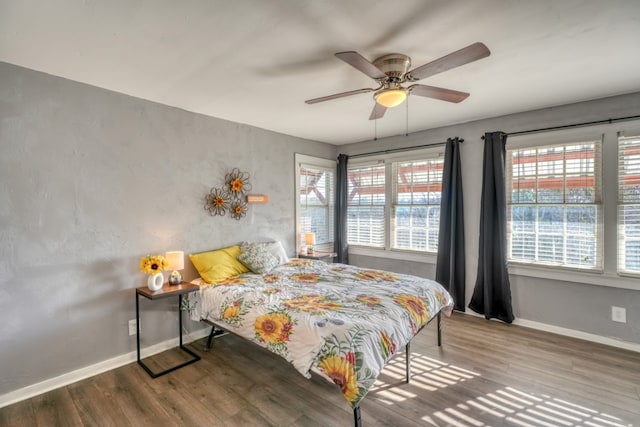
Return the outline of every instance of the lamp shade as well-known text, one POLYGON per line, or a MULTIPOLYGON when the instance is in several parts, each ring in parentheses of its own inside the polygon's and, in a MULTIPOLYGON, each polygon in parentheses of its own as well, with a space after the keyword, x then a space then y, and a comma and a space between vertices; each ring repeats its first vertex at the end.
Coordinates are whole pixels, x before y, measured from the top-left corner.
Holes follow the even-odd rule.
POLYGON ((400 104, 405 100, 407 96, 407 92, 403 89, 388 89, 380 92, 375 95, 375 99, 377 103, 387 108, 394 107, 400 104))
POLYGON ((316 239, 315 233, 311 232, 309 233, 305 233, 305 243, 308 245, 314 245, 316 241, 315 239, 316 239))
POLYGON ((168 263, 167 270, 180 270, 184 269, 184 251, 169 251, 171 252, 166 252, 165 257, 168 263))

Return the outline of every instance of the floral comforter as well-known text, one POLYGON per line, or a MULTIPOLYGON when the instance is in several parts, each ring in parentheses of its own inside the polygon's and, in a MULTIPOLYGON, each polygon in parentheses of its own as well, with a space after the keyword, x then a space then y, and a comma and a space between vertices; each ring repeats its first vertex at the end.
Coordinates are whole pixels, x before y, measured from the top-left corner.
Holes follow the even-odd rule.
POLYGON ((396 351, 406 345, 423 326, 441 311, 449 315, 453 305, 451 297, 441 285, 428 279, 341 264, 329 264, 318 261, 294 259, 263 275, 246 273, 213 285, 201 285, 199 296, 192 307, 192 319, 197 320, 208 320, 223 328, 250 340, 281 356, 308 378, 312 369, 338 385, 349 404, 355 408, 368 392, 386 363, 396 351))

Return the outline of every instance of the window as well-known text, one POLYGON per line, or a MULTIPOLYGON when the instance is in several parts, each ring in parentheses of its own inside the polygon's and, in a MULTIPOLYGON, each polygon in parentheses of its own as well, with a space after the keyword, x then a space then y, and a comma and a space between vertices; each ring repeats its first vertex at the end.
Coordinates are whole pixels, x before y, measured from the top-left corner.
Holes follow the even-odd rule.
POLYGON ((299 253, 301 247, 305 245, 304 234, 310 232, 314 232, 316 236, 315 248, 322 251, 333 251, 334 234, 335 178, 335 161, 296 154, 296 173, 297 215, 296 219, 297 223, 297 245, 296 249, 299 253))
POLYGON ((347 237, 349 244, 353 244, 383 248, 385 241, 385 223, 384 219, 385 201, 385 166, 383 162, 378 164, 349 168, 348 173, 348 191, 347 206, 348 224, 347 228, 348 232, 347 237))
POLYGON ((394 179, 392 225, 392 248, 422 251, 437 252, 442 182, 443 157, 434 159, 400 162, 393 163, 393 175, 394 179))
POLYGON ((348 205, 348 244, 388 250, 398 250, 433 253, 437 252, 443 165, 444 165, 444 146, 434 148, 378 157, 361 162, 350 162, 348 169, 349 190, 348 205))
POLYGON ((507 149, 506 167, 508 255, 509 261, 598 270, 602 270, 602 228, 601 165, 601 140, 507 149))
POLYGON ((620 136, 618 140, 618 272, 640 274, 640 136, 628 137, 620 136))

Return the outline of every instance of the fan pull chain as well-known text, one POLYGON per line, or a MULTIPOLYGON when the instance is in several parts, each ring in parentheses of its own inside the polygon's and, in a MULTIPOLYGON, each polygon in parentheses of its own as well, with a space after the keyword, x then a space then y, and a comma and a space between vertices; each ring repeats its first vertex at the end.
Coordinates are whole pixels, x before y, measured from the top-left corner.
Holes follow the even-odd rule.
POLYGON ((377 123, 378 119, 373 120, 374 122, 374 141, 377 141, 377 123))
POLYGON ((409 130, 408 132, 409 126, 409 98, 408 96, 405 102, 406 102, 406 129, 405 136, 408 136, 409 134, 409 130))

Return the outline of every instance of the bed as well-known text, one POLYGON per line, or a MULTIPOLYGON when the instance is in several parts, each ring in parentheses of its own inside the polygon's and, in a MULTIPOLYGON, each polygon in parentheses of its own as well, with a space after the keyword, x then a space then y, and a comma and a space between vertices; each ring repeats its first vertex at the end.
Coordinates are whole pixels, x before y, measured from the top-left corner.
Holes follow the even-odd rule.
MULTIPOLYGON (((192 319, 213 324, 212 335, 217 327, 252 341, 287 360, 305 377, 310 378, 312 370, 337 385, 354 412, 355 425, 360 425, 360 403, 374 383, 388 360, 399 350, 406 346, 409 364, 409 344, 412 338, 433 319, 438 319, 438 341, 440 341, 440 315, 450 315, 453 305, 452 298, 444 288, 434 281, 414 276, 305 259, 280 259, 265 269, 257 268, 258 273, 247 271, 207 283, 201 278, 193 282, 200 285, 200 292, 188 302, 192 319)), ((235 247, 229 254, 232 259, 240 249, 235 247)), ((194 262, 202 276, 201 268, 194 262)))

